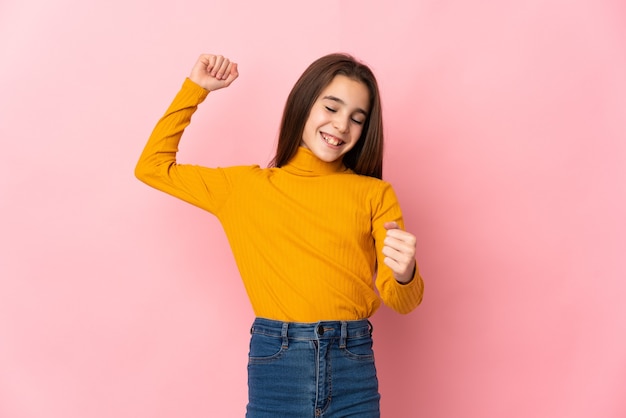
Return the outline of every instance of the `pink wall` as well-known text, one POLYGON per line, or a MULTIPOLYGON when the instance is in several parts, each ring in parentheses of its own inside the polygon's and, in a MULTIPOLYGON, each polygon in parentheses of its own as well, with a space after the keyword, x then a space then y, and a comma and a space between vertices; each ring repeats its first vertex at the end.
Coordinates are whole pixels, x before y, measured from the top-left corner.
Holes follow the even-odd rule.
POLYGON ((251 314, 221 227, 211 215, 145 187, 133 178, 133 166, 152 128, 169 103, 200 52, 225 53, 240 63, 241 77, 231 89, 209 97, 186 135, 180 159, 206 165, 266 163, 271 157, 283 102, 293 82, 308 63, 325 53, 342 49, 363 58, 376 70, 383 92, 388 142, 385 177, 395 185, 410 229, 419 236, 419 261, 427 284, 424 304, 405 318, 384 309, 374 317, 384 416, 443 418, 626 417, 626 305, 626 266, 626 9, 623 2, 606 0, 454 1, 373 2, 346 0, 307 2, 147 1, 3 0, 0 6, 0 135, 4 157, 0 169, 0 418, 242 417, 246 400, 246 355, 251 314))

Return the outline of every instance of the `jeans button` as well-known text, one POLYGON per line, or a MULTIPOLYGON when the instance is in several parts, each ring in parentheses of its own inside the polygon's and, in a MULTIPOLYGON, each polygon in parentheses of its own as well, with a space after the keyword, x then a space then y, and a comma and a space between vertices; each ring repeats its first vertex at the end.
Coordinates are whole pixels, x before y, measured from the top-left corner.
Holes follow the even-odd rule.
POLYGON ((324 333, 324 327, 321 325, 320 324, 317 328, 317 332, 319 336, 322 336, 324 333))

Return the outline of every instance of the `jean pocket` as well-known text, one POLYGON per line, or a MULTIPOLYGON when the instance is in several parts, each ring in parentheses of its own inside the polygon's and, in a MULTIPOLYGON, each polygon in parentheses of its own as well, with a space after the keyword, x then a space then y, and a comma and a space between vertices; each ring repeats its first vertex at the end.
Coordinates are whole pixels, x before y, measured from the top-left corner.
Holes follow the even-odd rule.
POLYGON ((366 361, 372 361, 374 358, 373 346, 373 342, 372 338, 368 336, 369 337, 355 338, 351 338, 346 341, 346 346, 341 349, 342 353, 348 358, 355 360, 366 361))
POLYGON ((286 349, 282 344, 282 338, 258 333, 253 333, 251 336, 249 354, 249 363, 267 363, 280 358, 286 349))

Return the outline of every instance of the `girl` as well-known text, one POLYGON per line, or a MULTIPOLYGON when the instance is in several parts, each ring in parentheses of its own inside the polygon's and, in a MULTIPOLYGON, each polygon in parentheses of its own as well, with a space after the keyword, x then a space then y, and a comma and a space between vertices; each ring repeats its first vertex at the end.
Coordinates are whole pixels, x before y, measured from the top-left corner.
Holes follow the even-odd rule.
POLYGON ((402 216, 394 190, 382 179, 383 125, 378 85, 371 69, 345 54, 329 54, 312 63, 297 81, 286 102, 280 128, 277 152, 269 168, 250 166, 211 168, 179 164, 175 161, 179 142, 196 109, 209 93, 230 86, 239 75, 237 64, 219 55, 201 55, 168 110, 155 127, 136 167, 136 177, 149 185, 195 205, 215 215, 223 225, 256 317, 252 325, 248 369, 249 400, 246 417, 379 417, 379 394, 372 347, 372 327, 368 320, 383 301, 399 313, 408 313, 421 303, 424 285, 415 261, 415 236, 403 230, 402 216))

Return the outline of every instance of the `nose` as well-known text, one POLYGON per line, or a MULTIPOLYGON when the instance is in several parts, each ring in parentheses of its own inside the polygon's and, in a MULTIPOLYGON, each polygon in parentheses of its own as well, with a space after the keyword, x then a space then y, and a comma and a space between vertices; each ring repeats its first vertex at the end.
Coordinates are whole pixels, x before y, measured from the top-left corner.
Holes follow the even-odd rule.
POLYGON ((333 123, 334 128, 338 131, 342 133, 347 133, 349 130, 349 126, 350 126, 349 122, 346 118, 339 116, 338 116, 334 118, 333 123))

